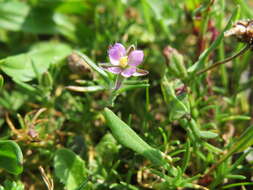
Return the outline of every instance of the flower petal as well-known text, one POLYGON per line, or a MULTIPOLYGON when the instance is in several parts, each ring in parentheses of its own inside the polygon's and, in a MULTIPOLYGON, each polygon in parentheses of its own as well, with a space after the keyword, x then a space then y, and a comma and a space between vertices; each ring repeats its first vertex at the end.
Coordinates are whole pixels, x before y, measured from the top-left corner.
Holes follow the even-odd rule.
POLYGON ((115 74, 119 74, 124 70, 118 66, 116 66, 108 64, 100 64, 100 67, 105 70, 115 74))
POLYGON ((107 70, 112 73, 115 74, 119 74, 124 70, 122 68, 118 67, 108 67, 107 70))
POLYGON ((121 44, 119 43, 115 43, 109 50, 108 52, 110 61, 113 65, 119 65, 119 59, 124 56, 125 56, 126 52, 126 51, 125 47, 121 44))
POLYGON ((131 52, 128 57, 128 64, 132 66, 136 66, 140 64, 143 60, 144 55, 143 51, 139 50, 135 50, 131 52))
POLYGON ((136 71, 136 67, 129 67, 131 68, 124 69, 122 73, 121 71, 121 75, 127 78, 133 75, 136 71))
POLYGON ((144 76, 148 74, 149 72, 145 70, 141 69, 139 69, 137 68, 135 73, 133 73, 133 76, 144 76))

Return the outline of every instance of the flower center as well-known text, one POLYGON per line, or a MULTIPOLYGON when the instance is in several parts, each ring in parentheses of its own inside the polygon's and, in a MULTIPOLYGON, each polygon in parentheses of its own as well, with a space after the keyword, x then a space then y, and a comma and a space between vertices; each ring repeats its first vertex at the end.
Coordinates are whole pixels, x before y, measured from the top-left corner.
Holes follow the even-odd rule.
POLYGON ((126 56, 122 57, 121 57, 119 61, 119 63, 120 67, 125 68, 128 64, 128 57, 126 56))

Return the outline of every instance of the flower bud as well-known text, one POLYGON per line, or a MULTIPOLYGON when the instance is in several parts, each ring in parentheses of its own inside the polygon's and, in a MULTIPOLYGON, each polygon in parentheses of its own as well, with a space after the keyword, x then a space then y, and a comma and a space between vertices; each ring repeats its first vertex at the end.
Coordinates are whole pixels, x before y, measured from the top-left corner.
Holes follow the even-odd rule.
POLYGON ((92 69, 90 67, 77 53, 73 52, 68 58, 68 64, 71 71, 78 74, 92 73, 91 72, 92 69))
POLYGON ((166 63, 168 67, 168 71, 172 74, 179 78, 183 78, 187 77, 187 71, 184 64, 183 56, 175 49, 169 46, 168 46, 164 48, 163 53, 166 60, 166 63))
POLYGON ((52 89, 53 84, 53 80, 51 74, 48 72, 44 72, 41 77, 41 85, 46 88, 48 89, 52 89))

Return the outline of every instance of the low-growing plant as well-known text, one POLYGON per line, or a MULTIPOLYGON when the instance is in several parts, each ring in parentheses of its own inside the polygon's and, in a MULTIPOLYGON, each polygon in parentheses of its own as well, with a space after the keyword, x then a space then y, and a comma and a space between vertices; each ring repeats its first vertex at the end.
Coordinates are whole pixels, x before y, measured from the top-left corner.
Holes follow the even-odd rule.
POLYGON ((251 89, 252 81, 253 14, 251 10, 253 5, 250 1, 198 0, 167 1, 163 0, 117 0, 108 1, 92 0, 39 1, 33 0, 22 1, 4 0, 0 2, 0 141, 0 190, 46 189, 50 190, 119 189, 154 189, 158 190, 177 189, 250 189, 252 185, 252 151, 253 137, 252 114, 253 93, 251 89))

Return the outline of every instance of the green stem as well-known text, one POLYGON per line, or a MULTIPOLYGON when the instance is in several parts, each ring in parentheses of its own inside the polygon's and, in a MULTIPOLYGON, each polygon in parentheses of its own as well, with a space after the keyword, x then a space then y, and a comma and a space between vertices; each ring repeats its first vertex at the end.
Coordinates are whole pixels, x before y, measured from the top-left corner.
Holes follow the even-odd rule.
POLYGON ((197 75, 200 75, 218 66, 226 63, 234 59, 239 56, 243 55, 246 51, 250 49, 251 46, 249 44, 247 45, 241 50, 235 54, 230 57, 227 58, 221 61, 219 61, 204 69, 199 71, 198 73, 197 71, 197 75))

